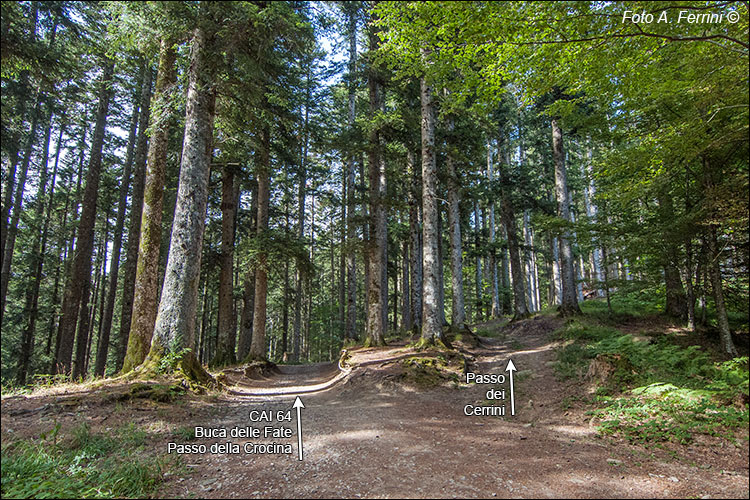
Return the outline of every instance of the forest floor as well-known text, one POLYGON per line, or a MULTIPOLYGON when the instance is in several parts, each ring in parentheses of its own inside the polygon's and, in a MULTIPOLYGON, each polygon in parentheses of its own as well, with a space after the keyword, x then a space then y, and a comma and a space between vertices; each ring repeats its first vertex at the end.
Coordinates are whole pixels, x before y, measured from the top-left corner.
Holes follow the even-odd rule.
MULTIPOLYGON (((228 373, 233 390, 211 395, 182 395, 167 403, 132 396, 131 386, 104 386, 94 389, 60 388, 32 396, 5 397, 2 401, 2 442, 35 437, 59 423, 63 432, 85 421, 93 431, 107 432, 132 422, 149 434, 145 453, 166 454, 167 443, 262 442, 291 443, 293 450, 290 454, 185 454, 173 463, 157 494, 166 497, 244 498, 257 497, 290 498, 374 498, 601 497, 748 498, 748 431, 733 443, 721 437, 698 436, 690 445, 670 444, 647 447, 616 437, 599 435, 583 401, 589 388, 585 384, 561 381, 553 368, 560 343, 552 334, 563 322, 559 318, 544 315, 508 325, 501 321, 474 326, 477 332, 494 335, 455 343, 466 362, 440 351, 416 352, 401 341, 384 348, 352 349, 342 377, 332 364, 282 368, 281 372, 249 380, 228 373), (250 422, 251 410, 289 411, 297 393, 312 385, 322 388, 301 396, 304 461, 297 457, 296 433, 285 439, 196 439, 191 431, 195 426, 219 428, 276 425, 250 422), (516 416, 465 416, 465 405, 487 405, 485 394, 494 385, 464 384, 462 369, 484 374, 503 374, 510 356, 518 370, 514 379, 516 416), (271 388, 276 394, 250 396, 271 388)), ((295 429, 295 417, 282 426, 295 429)))

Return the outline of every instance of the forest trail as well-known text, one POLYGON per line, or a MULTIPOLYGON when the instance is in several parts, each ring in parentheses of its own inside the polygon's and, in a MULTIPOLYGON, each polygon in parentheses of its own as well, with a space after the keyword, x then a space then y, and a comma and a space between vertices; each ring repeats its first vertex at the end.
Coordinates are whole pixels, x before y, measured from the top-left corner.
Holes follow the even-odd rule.
POLYGON ((239 396, 284 396, 314 393, 329 389, 348 375, 350 370, 340 368, 337 363, 316 363, 307 365, 276 365, 270 373, 248 377, 242 369, 228 369, 223 371, 226 376, 229 386, 227 390, 232 394, 239 396))
MULTIPOLYGON (((411 352, 401 343, 385 350, 365 349, 352 352, 351 361, 356 367, 350 373, 335 375, 336 384, 303 396, 302 424, 304 441, 304 461, 298 461, 296 447, 290 455, 205 454, 183 456, 190 475, 168 481, 163 494, 182 497, 192 493, 211 498, 274 497, 278 498, 409 497, 743 497, 747 484, 747 442, 740 448, 713 449, 706 443, 681 448, 679 457, 666 450, 645 449, 614 438, 599 438, 583 407, 563 405, 566 398, 581 394, 581 386, 561 383, 552 371, 556 342, 550 336, 561 320, 546 316, 506 325, 497 338, 484 338, 478 347, 462 346, 474 373, 503 373, 510 355, 518 369, 516 379, 516 417, 466 416, 463 409, 466 404, 480 404, 489 385, 475 385, 414 390, 403 382, 400 362, 411 352)), ((318 386, 333 372, 331 364, 308 367, 287 367, 250 390, 275 389, 280 393, 251 397, 233 394, 191 419, 191 425, 232 428, 250 425, 248 417, 252 410, 288 410, 299 388, 318 386)), ((481 328, 499 328, 498 322, 481 328)), ((286 427, 295 427, 294 419, 286 427)))
POLYGON ((748 476, 748 442, 744 440, 736 447, 719 438, 698 437, 691 445, 649 449, 618 438, 598 436, 585 405, 575 399, 587 395, 584 384, 561 382, 554 373, 555 348, 561 343, 551 333, 563 323, 559 318, 541 315, 534 318, 505 325, 502 321, 477 325, 480 343, 454 342, 471 372, 485 374, 503 374, 510 356, 518 370, 515 377, 516 416, 466 416, 464 406, 487 404, 485 394, 490 385, 464 384, 447 378, 431 386, 413 384, 406 371, 414 358, 435 359, 448 354, 434 350, 416 353, 403 341, 384 348, 352 349, 342 371, 330 363, 278 367, 277 372, 250 381, 239 372, 224 371, 237 385, 221 394, 184 396, 170 402, 138 397, 123 398, 134 387, 122 385, 56 387, 41 395, 5 397, 2 402, 3 440, 37 437, 59 423, 63 436, 85 423, 93 432, 105 434, 132 424, 148 434, 147 452, 165 456, 169 443, 200 444, 226 443, 287 444, 287 451, 281 454, 231 453, 180 454, 181 466, 165 476, 159 494, 166 497, 248 498, 433 497, 449 498, 522 497, 746 497, 748 476), (267 426, 290 428, 285 438, 190 438, 196 426, 225 429, 267 426), (301 411, 304 460, 298 460, 296 421, 292 404, 298 394, 306 406, 301 411), (289 412, 291 419, 279 423, 251 422, 252 411, 289 412))
POLYGON ((276 372, 250 380, 237 371, 225 370, 228 379, 238 384, 218 395, 186 396, 171 401, 121 397, 133 391, 131 385, 56 387, 45 394, 2 398, 3 444, 12 439, 37 437, 59 423, 63 436, 85 423, 93 432, 106 434, 133 424, 148 435, 147 453, 166 455, 169 443, 206 444, 233 442, 239 444, 287 444, 285 454, 234 453, 180 454, 181 466, 165 476, 159 494, 166 497, 249 498, 434 497, 447 498, 526 497, 746 497, 748 477, 748 444, 745 439, 736 447, 719 438, 698 437, 691 445, 649 449, 617 438, 599 436, 585 405, 577 400, 588 391, 583 384, 561 382, 554 372, 555 349, 560 343, 552 334, 563 322, 559 318, 543 315, 506 325, 501 321, 474 326, 476 331, 493 337, 479 337, 480 342, 454 342, 467 362, 466 369, 478 374, 502 374, 510 357, 514 360, 516 416, 466 416, 464 406, 487 404, 485 394, 490 385, 466 384, 443 378, 432 386, 418 385, 407 376, 414 357, 433 360, 448 354, 438 351, 415 352, 403 341, 384 348, 352 349, 344 362, 344 371, 329 363, 278 367, 276 372), (263 429, 265 425, 290 429, 285 438, 191 438, 196 426, 224 429, 254 427, 263 429), (298 460, 296 421, 292 404, 299 394, 306 408, 301 409, 304 460, 298 460), (291 419, 272 423, 250 420, 253 410, 291 414, 291 419))

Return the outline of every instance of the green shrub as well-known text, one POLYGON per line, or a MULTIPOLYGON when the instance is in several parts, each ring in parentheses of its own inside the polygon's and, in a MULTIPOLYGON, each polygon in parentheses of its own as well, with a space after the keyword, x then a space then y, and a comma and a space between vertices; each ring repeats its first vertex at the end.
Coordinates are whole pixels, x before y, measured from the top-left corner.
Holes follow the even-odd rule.
MULTIPOLYGON (((699 346, 681 346, 665 335, 646 341, 637 341, 633 337, 605 324, 594 314, 570 320, 557 333, 558 338, 567 341, 557 352, 556 372, 563 378, 583 377, 592 359, 600 359, 611 364, 611 370, 596 391, 594 401, 598 407, 589 413, 600 419, 599 431, 606 434, 618 433, 632 441, 645 442, 673 441, 683 443, 690 442, 696 433, 733 438, 734 430, 748 427, 748 358, 744 357, 714 364, 709 353, 699 346), (732 404, 739 401, 739 407, 732 404)), ((618 304, 628 307, 638 307, 641 312, 651 310, 651 306, 636 294, 632 293, 619 298, 618 304)))

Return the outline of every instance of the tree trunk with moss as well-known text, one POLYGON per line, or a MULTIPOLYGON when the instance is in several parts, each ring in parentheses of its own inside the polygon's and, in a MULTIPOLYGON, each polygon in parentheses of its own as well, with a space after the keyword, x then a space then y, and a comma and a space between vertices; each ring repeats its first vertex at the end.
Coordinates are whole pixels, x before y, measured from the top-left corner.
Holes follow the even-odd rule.
POLYGON ((123 365, 122 372, 128 372, 143 362, 150 348, 155 323, 158 310, 159 286, 159 265, 161 241, 161 227, 163 207, 163 196, 167 165, 169 129, 172 116, 168 98, 169 91, 176 82, 175 62, 176 54, 170 41, 162 40, 159 61, 159 66, 154 94, 155 110, 159 110, 159 114, 154 114, 151 139, 148 150, 148 168, 146 174, 143 200, 142 217, 133 300, 133 310, 139 311, 131 321, 129 337, 127 341, 127 351, 123 365))
POLYGON ((157 371, 165 357, 170 356, 175 366, 187 379, 203 382, 211 380, 210 375, 201 367, 193 350, 202 246, 207 205, 215 102, 214 76, 209 70, 207 48, 208 36, 201 26, 194 30, 191 52, 184 138, 177 199, 164 282, 150 352, 143 364, 143 369, 146 373, 157 371))
MULTIPOLYGON (((128 237, 125 261, 123 265, 123 281, 121 305, 120 327, 116 367, 118 372, 123 365, 129 341, 134 303, 139 254, 139 245, 141 237, 142 213, 144 202, 146 170, 146 162, 149 145, 147 130, 149 126, 151 93, 151 70, 149 65, 144 84, 141 105, 141 114, 139 124, 139 133, 135 157, 132 198, 128 228, 128 237)), ((139 312, 136 316, 136 322, 142 321, 141 314, 155 322, 155 310, 158 306, 158 295, 145 307, 154 309, 154 311, 134 309, 139 312)), ((150 346, 150 339, 142 347, 136 358, 137 362, 129 361, 129 368, 133 368, 142 362, 146 355, 150 346)), ((156 140, 159 132, 157 127, 154 136, 156 140)), ((159 244, 157 239, 157 249, 159 244)))

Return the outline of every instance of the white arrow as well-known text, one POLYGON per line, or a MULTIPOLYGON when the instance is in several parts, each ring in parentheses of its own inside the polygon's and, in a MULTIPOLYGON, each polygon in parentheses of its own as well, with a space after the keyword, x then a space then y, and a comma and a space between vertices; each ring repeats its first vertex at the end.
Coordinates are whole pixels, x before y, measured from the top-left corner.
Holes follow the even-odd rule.
POLYGON ((301 425, 301 408, 305 407, 301 400, 299 396, 297 396, 292 408, 296 408, 297 414, 297 426, 298 446, 298 450, 299 460, 303 460, 302 430, 301 425))
POLYGON ((510 358, 509 360, 505 371, 509 372, 510 386, 511 408, 511 415, 515 415, 514 391, 513 372, 517 370, 514 364, 510 358))

